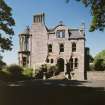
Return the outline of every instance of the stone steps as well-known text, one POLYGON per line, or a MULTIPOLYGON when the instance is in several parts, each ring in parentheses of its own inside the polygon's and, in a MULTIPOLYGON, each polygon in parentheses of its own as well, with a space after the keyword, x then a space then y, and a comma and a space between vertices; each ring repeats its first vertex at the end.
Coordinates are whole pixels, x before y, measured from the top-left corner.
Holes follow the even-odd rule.
POLYGON ((65 79, 64 72, 60 72, 59 74, 48 79, 52 80, 50 79, 57 80, 61 80, 65 79))

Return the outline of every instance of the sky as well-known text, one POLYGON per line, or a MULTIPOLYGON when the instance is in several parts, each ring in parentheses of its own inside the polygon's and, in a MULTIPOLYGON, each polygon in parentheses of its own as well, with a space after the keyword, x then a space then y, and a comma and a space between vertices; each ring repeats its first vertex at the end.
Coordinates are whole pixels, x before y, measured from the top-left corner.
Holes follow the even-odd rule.
POLYGON ((3 60, 8 64, 18 64, 18 59, 19 43, 19 39, 18 34, 22 32, 25 28, 27 25, 31 26, 33 17, 35 14, 44 12, 45 14, 45 22, 48 28, 50 28, 55 26, 60 22, 58 21, 63 21, 64 24, 70 28, 79 28, 82 22, 83 23, 84 21, 85 25, 86 41, 86 47, 89 47, 90 49, 90 53, 93 57, 99 52, 105 49, 105 32, 96 31, 94 32, 89 32, 89 26, 91 22, 92 16, 91 18, 90 10, 89 8, 85 8, 83 4, 74 0, 69 0, 71 1, 67 4, 65 1, 67 0, 5 0, 7 4, 11 7, 12 7, 13 18, 15 19, 16 24, 14 28, 15 36, 14 34, 13 41, 13 46, 14 44, 12 51, 7 51, 4 53, 3 54, 3 60))

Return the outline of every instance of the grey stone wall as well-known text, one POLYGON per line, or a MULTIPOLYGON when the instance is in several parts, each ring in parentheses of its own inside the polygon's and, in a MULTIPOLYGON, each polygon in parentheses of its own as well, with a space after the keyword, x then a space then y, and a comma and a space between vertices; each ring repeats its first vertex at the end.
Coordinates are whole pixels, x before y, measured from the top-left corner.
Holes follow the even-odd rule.
POLYGON ((87 80, 105 80, 105 71, 90 71, 88 72, 87 73, 87 80))
POLYGON ((31 66, 33 67, 37 64, 44 63, 46 59, 47 55, 47 32, 45 26, 41 23, 33 23, 31 29, 32 39, 31 54, 31 66))
MULTIPOLYGON (((66 72, 66 67, 67 61, 68 63, 71 57, 74 59, 77 58, 78 60, 78 66, 77 68, 73 68, 73 79, 82 80, 84 80, 84 71, 85 55, 85 40, 83 30, 77 29, 70 29, 66 26, 62 24, 60 24, 55 27, 51 29, 48 29, 45 25, 44 19, 44 15, 43 14, 39 14, 34 16, 32 25, 30 29, 30 41, 29 45, 30 51, 30 60, 29 62, 31 67, 35 69, 36 67, 41 65, 42 64, 46 63, 46 61, 47 57, 50 61, 52 59, 54 60, 53 64, 57 64, 57 60, 60 58, 63 58, 64 60, 64 72, 66 72), (65 37, 63 38, 58 38, 56 34, 58 30, 64 30, 65 32, 65 37), (72 43, 75 42, 76 44, 76 52, 72 52, 72 43), (51 44, 52 46, 52 52, 50 53, 48 53, 48 44, 51 44), (59 45, 62 44, 64 45, 64 52, 60 52, 60 50, 59 45)), ((51 62, 52 61, 48 62, 51 63, 51 62)))

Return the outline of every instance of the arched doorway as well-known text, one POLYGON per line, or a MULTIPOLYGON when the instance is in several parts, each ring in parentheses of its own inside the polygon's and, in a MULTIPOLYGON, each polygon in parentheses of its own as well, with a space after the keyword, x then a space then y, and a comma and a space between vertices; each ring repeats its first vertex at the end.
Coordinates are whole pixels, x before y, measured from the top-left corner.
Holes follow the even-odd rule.
POLYGON ((64 59, 63 58, 59 58, 57 61, 57 65, 59 72, 65 71, 64 70, 64 59))

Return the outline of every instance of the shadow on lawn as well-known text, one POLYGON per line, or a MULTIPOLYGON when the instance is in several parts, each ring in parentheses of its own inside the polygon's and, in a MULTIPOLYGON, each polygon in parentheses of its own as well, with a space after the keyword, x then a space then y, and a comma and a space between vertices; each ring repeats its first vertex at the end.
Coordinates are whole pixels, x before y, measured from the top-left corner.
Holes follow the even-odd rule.
POLYGON ((80 85, 85 81, 73 81, 61 80, 63 81, 55 80, 50 80, 44 81, 40 80, 34 81, 34 80, 32 81, 26 81, 23 83, 16 83, 19 85, 15 86, 4 86, 0 87, 0 105, 105 105, 105 93, 104 88, 95 88, 89 87, 77 86, 80 85))

